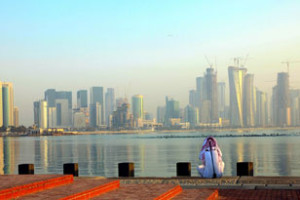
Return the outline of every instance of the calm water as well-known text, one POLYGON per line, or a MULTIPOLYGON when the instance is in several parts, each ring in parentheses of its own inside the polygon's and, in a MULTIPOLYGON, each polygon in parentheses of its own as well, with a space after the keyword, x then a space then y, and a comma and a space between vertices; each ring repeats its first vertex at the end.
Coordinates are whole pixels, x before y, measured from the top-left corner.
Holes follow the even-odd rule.
POLYGON ((176 175, 176 162, 187 161, 192 163, 192 176, 198 176, 196 166, 201 163, 198 159, 198 154, 205 136, 210 135, 215 136, 223 153, 223 159, 225 163, 225 176, 236 175, 236 162, 241 161, 254 161, 254 173, 258 176, 300 176, 300 152, 299 148, 300 140, 300 130, 286 131, 267 130, 269 131, 259 131, 252 133, 225 132, 215 133, 202 132, 196 133, 158 133, 136 134, 89 135, 69 136, 19 137, 0 137, 0 174, 17 174, 17 165, 23 163, 35 163, 35 174, 59 174, 63 172, 62 168, 64 163, 75 162, 79 163, 80 170, 79 172, 81 176, 100 176, 113 177, 118 175, 117 170, 117 164, 121 162, 135 162, 135 176, 159 176, 170 177, 176 175))

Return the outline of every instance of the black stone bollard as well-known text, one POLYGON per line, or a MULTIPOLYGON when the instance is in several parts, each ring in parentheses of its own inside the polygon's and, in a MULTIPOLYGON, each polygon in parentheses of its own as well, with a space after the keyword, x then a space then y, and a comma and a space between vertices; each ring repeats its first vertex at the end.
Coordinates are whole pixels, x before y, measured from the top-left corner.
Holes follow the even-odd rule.
POLYGON ((119 177, 134 177, 134 163, 119 163, 118 166, 119 177))
POLYGON ((23 174, 34 174, 34 164, 19 164, 18 166, 18 170, 20 175, 23 174))
POLYGON ((78 176, 79 172, 78 163, 67 163, 63 165, 63 171, 65 172, 62 172, 66 175, 67 174, 72 174, 74 176, 78 176))
POLYGON ((237 165, 237 176, 253 176, 253 162, 238 162, 237 165))
POLYGON ((176 164, 177 170, 177 176, 189 176, 190 178, 191 174, 191 163, 189 162, 179 162, 176 164))

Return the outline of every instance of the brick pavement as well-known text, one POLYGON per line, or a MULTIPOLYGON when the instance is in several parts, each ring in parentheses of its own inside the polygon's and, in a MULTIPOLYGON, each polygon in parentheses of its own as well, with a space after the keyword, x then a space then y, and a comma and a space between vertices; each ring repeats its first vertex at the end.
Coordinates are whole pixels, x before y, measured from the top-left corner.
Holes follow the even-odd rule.
POLYGON ((94 198, 92 199, 99 200, 129 200, 138 199, 141 200, 152 200, 162 194, 175 187, 174 185, 166 184, 167 185, 157 184, 122 184, 119 189, 115 190, 115 191, 104 194, 94 198))
MULTIPOLYGON (((181 199, 185 200, 190 199, 205 199, 210 196, 217 189, 218 191, 219 199, 247 200, 266 199, 287 199, 292 200, 300 199, 300 177, 223 177, 219 179, 204 179, 197 177, 181 177, 161 178, 157 177, 129 178, 120 178, 75 177, 73 183, 69 183, 66 185, 57 185, 55 188, 49 189, 20 197, 17 199, 59 199, 70 195, 88 191, 92 188, 97 187, 109 182, 120 180, 120 188, 109 191, 94 198, 95 199, 108 199, 112 200, 123 199, 152 199, 157 197, 175 187, 178 185, 182 186, 183 190, 179 195, 174 198, 176 200, 181 199)), ((7 190, 8 188, 46 180, 56 178, 63 177, 63 175, 2 175, 0 178, 0 190, 7 190)))
POLYGON ((181 194, 180 194, 171 200, 190 200, 194 199, 201 200, 205 200, 216 191, 213 189, 184 189, 181 194))
POLYGON ((96 180, 90 179, 75 179, 73 183, 66 185, 58 187, 32 194, 21 197, 19 199, 25 200, 44 199, 58 199, 78 193, 83 192, 96 187, 112 181, 113 180, 101 179, 96 180))
POLYGON ((219 198, 217 199, 224 200, 274 200, 299 200, 300 198, 300 191, 298 190, 272 190, 268 189, 262 190, 244 190, 246 189, 241 190, 233 189, 222 189, 220 190, 219 191, 219 198))
POLYGON ((0 190, 2 190, 18 186, 26 184, 28 184, 40 181, 51 179, 52 178, 61 177, 64 175, 0 175, 0 190))

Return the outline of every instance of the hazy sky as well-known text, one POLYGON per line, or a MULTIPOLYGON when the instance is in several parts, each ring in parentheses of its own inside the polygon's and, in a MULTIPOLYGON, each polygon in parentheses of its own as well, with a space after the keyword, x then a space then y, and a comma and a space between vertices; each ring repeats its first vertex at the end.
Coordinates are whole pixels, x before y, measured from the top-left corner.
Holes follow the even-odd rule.
MULTIPOLYGON (((138 1, 121 0, 77 1, 73 0, 29 1, 0 0, 0 80, 13 82, 15 91, 15 103, 20 109, 20 123, 27 125, 33 124, 33 101, 44 97, 44 91, 49 88, 73 91, 73 104, 76 104, 75 98, 77 89, 88 89, 92 86, 112 87, 116 89, 116 95, 130 97, 136 93, 144 94, 145 109, 155 114, 155 110, 158 105, 163 105, 166 94, 179 100, 182 108, 188 103, 188 91, 195 88, 195 78, 202 75, 208 66, 204 54, 214 63, 216 59, 218 74, 218 81, 228 81, 227 65, 233 64, 233 57, 244 57, 249 53, 249 58, 246 64, 249 73, 255 74, 255 85, 260 89, 270 92, 276 81, 277 72, 287 70, 281 62, 288 59, 292 61, 300 60, 300 1, 279 0, 267 1, 258 0, 244 1, 164 0, 138 1)), ((291 82, 291 87, 300 89, 300 83, 296 76, 300 73, 300 63, 295 63, 290 66, 291 82)))

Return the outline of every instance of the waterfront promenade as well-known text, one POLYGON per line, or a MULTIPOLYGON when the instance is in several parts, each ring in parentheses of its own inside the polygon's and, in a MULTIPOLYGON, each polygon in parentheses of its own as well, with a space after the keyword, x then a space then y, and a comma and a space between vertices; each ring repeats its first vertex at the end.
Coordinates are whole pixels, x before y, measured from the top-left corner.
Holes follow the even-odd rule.
POLYGON ((116 178, 94 177, 74 177, 71 175, 2 175, 0 178, 0 199, 94 199, 300 199, 300 177, 230 177, 223 177, 219 179, 205 179, 197 177, 172 177, 168 178, 152 177, 130 178, 116 178))

